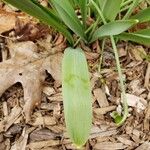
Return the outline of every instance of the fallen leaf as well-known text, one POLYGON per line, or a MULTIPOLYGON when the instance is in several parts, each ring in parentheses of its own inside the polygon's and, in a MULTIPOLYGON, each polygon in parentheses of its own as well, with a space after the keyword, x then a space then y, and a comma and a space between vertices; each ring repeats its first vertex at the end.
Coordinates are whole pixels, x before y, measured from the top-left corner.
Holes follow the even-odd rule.
POLYGON ((0 11, 0 34, 7 31, 12 30, 14 27, 15 29, 16 18, 17 20, 16 14, 14 13, 8 12, 1 10, 0 11))
POLYGON ((61 82, 61 67, 62 53, 58 53, 53 55, 45 55, 43 56, 38 54, 36 45, 33 42, 29 41, 28 42, 12 43, 9 47, 11 55, 11 59, 8 60, 0 63, 0 95, 2 95, 9 87, 18 82, 22 84, 24 91, 24 98, 25 104, 23 110, 24 113, 26 117, 26 121, 29 121, 31 113, 34 107, 41 103, 41 96, 43 88, 42 83, 45 80, 46 76, 46 70, 49 72, 56 82, 60 84, 61 82))

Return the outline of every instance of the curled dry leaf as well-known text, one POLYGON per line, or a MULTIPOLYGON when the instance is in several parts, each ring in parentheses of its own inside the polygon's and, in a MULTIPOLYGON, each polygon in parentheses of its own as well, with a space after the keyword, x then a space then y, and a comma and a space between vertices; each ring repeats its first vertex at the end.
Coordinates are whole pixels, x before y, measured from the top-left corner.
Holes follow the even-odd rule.
POLYGON ((0 34, 1 34, 8 31, 15 29, 16 29, 16 23, 19 21, 24 22, 24 24, 28 23, 31 19, 26 15, 20 13, 14 12, 8 12, 4 10, 0 9, 0 34))
POLYGON ((2 10, 0 10, 0 21, 1 19, 0 24, 0 34, 4 32, 8 31, 14 28, 15 26, 16 19, 16 15, 13 14, 15 13, 6 12, 2 10))
POLYGON ((61 80, 61 65, 62 53, 60 53, 53 55, 48 55, 44 56, 38 55, 36 46, 33 42, 27 41, 29 42, 23 42, 15 44, 10 44, 11 57, 12 58, 8 60, 0 63, 0 95, 2 95, 5 91, 7 89, 14 84, 18 82, 22 84, 24 91, 24 98, 25 104, 23 110, 26 117, 26 121, 30 121, 30 115, 34 107, 38 105, 40 103, 41 99, 42 88, 42 82, 45 80, 46 76, 45 70, 46 72, 46 69, 59 84, 61 80))

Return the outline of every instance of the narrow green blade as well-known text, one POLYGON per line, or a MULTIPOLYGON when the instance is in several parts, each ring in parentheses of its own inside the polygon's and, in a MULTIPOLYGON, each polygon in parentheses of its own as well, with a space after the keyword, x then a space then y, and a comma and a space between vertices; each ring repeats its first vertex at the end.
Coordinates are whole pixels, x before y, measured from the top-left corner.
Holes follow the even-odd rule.
POLYGON ((131 33, 123 33, 119 35, 115 36, 118 38, 122 40, 126 40, 129 41, 127 40, 131 41, 145 45, 150 46, 150 29, 143 29, 145 30, 141 30, 137 32, 131 33))
POLYGON ((73 40, 72 36, 66 28, 62 23, 60 19, 59 21, 59 17, 58 17, 48 9, 37 3, 36 2, 35 0, 4 0, 4 1, 9 3, 15 7, 16 7, 21 10, 31 15, 32 16, 36 17, 36 18, 45 23, 48 25, 49 25, 56 29, 63 34, 64 34, 64 35, 68 40, 71 44, 73 44, 73 40))
POLYGON ((81 11, 82 18, 84 26, 86 26, 87 10, 87 4, 88 0, 79 0, 79 4, 81 11))
POLYGON ((102 26, 95 31, 92 37, 91 43, 92 42, 98 39, 99 38, 107 36, 116 35, 117 35, 127 30, 132 26, 138 22, 138 20, 118 20, 120 21, 116 21, 108 23, 102 26))
POLYGON ((70 0, 63 0, 63 2, 60 2, 60 0, 49 0, 49 2, 53 4, 58 12, 60 16, 64 22, 72 31, 83 39, 85 40, 85 37, 84 30, 83 26, 75 13, 75 11, 72 6, 70 2, 68 1, 70 0))
POLYGON ((62 71, 62 76, 63 74, 62 81, 62 86, 63 96, 64 108, 65 118, 67 129, 67 131, 71 139, 76 145, 76 146, 80 147, 85 144, 88 139, 92 122, 92 105, 91 92, 89 75, 88 68, 85 56, 81 49, 77 49, 67 48, 65 51, 63 60, 62 71))
POLYGON ((148 8, 141 11, 137 14, 133 16, 131 16, 131 19, 138 19, 140 23, 141 22, 145 22, 150 21, 150 7, 148 7, 148 8))
POLYGON ((119 13, 122 1, 123 0, 106 0, 104 5, 103 8, 103 14, 107 20, 112 21, 114 21, 118 13, 119 13))

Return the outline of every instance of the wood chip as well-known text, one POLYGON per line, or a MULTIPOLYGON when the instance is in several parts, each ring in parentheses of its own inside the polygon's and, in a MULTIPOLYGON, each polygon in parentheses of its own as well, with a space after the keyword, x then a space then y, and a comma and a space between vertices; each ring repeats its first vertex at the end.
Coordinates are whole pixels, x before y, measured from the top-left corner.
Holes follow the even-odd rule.
POLYGON ((149 82, 150 84, 150 63, 148 63, 148 65, 145 77, 144 87, 148 88, 150 86, 149 82))
POLYGON ((28 138, 28 134, 30 134, 26 131, 25 127, 22 133, 22 135, 17 142, 16 140, 15 143, 11 148, 10 150, 26 150, 26 147, 28 138))
POLYGON ((104 91, 102 89, 98 88, 99 89, 96 89, 92 92, 94 92, 94 95, 97 100, 100 107, 105 107, 109 106, 109 104, 107 100, 106 95, 104 91))
POLYGON ((44 147, 49 147, 56 146, 60 144, 60 141, 58 140, 50 140, 46 141, 34 142, 32 142, 30 143, 26 146, 32 150, 46 148, 44 147))
POLYGON ((110 137, 108 136, 116 135, 117 134, 117 130, 115 129, 101 130, 103 129, 96 128, 96 129, 92 131, 90 135, 90 139, 100 137, 110 137))
POLYGON ((130 146, 134 146, 136 144, 134 142, 124 137, 119 136, 118 138, 117 136, 118 141, 119 141, 124 144, 130 146))
POLYGON ((51 125, 55 125, 56 123, 56 121, 54 117, 47 116, 41 117, 43 116, 38 116, 40 117, 37 117, 32 125, 36 126, 43 125, 47 126, 51 125))
POLYGON ((126 148, 126 146, 124 144, 120 143, 106 142, 101 142, 103 143, 99 143, 95 144, 94 149, 95 150, 121 150, 126 148))
POLYGON ((103 115, 107 113, 116 109, 116 106, 109 106, 107 107, 99 108, 95 108, 94 111, 97 115, 103 115))
POLYGON ((11 111, 11 112, 8 116, 4 118, 4 120, 0 122, 0 131, 2 132, 3 131, 7 131, 7 130, 18 118, 21 114, 22 110, 22 108, 18 106, 15 106, 11 111))
POLYGON ((149 150, 150 148, 150 142, 146 142, 144 143, 134 150, 149 150))
POLYGON ((149 131, 150 129, 150 102, 149 105, 147 109, 146 114, 144 120, 144 129, 145 131, 149 131))

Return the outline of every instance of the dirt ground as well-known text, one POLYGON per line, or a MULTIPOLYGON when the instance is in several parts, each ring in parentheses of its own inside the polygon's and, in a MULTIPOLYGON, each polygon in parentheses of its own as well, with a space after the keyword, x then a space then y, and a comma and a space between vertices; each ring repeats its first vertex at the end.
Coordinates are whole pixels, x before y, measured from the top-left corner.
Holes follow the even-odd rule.
MULTIPOLYGON (((71 150, 76 149, 69 139, 65 128, 63 108, 61 81, 61 62, 64 50, 67 46, 66 38, 46 26, 39 23, 34 19, 21 12, 16 12, 16 9, 4 4, 0 1, 0 88, 0 150, 71 150)), ((100 73, 98 72, 101 56, 101 42, 96 42, 89 46, 81 42, 79 46, 84 50, 87 58, 90 72, 93 100, 93 123, 89 139, 87 143, 83 149, 88 150, 150 150, 150 48, 145 46, 127 42, 118 42, 117 46, 123 73, 123 77, 125 84, 129 109, 129 114, 125 123, 120 127, 116 126, 111 115, 114 110, 121 114, 123 111, 120 93, 119 80, 112 48, 109 39, 104 50, 100 73)))

